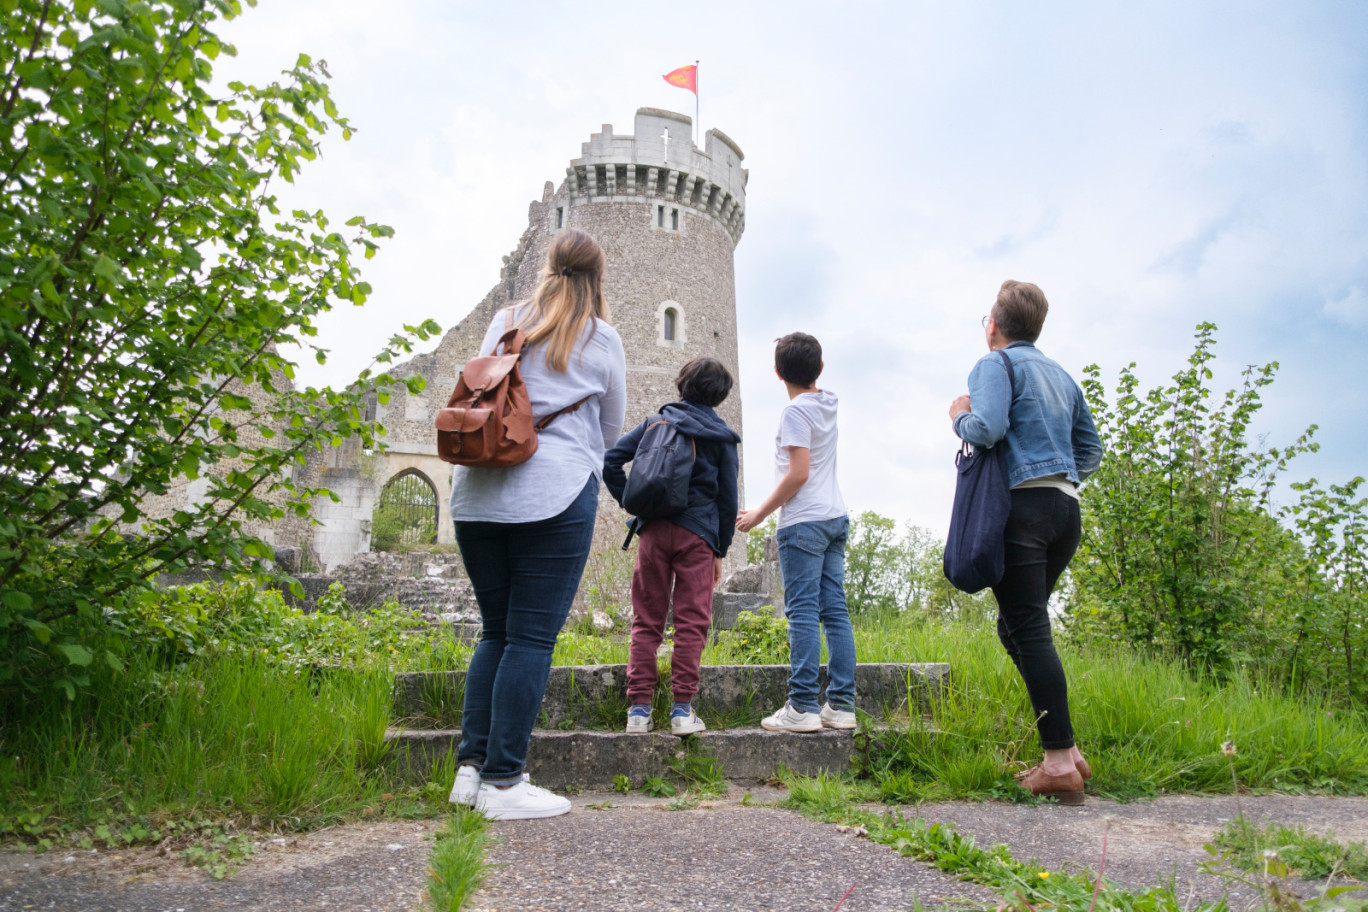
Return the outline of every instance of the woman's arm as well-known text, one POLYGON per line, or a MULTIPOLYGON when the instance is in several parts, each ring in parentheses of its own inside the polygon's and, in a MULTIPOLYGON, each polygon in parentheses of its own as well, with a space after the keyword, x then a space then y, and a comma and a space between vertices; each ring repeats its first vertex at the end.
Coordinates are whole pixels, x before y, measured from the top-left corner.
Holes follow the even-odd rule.
POLYGON ((626 402, 625 377, 625 354, 620 340, 614 332, 607 346, 607 369, 605 381, 605 390, 600 403, 600 426, 605 449, 613 447, 621 434, 625 420, 626 402))
MULTIPOLYGON (((969 408, 955 413, 952 405, 954 431, 961 439, 977 447, 991 447, 1004 437, 1008 428, 1012 389, 1002 359, 995 354, 978 362, 971 372, 969 379, 969 408)), ((962 396, 955 404, 961 404, 962 396)))
POLYGON ((1099 467, 1104 450, 1088 406, 1080 389, 1077 396, 1071 437, 1074 460, 1080 483, 1088 478, 1099 467))

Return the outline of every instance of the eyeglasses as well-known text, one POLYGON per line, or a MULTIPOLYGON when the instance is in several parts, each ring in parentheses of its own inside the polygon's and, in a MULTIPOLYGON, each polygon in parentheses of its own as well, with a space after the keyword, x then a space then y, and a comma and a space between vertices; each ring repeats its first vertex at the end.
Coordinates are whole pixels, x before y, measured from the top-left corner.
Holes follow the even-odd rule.
POLYGON ((986 329, 988 323, 990 319, 992 319, 991 315, 986 315, 981 318, 981 326, 986 329))

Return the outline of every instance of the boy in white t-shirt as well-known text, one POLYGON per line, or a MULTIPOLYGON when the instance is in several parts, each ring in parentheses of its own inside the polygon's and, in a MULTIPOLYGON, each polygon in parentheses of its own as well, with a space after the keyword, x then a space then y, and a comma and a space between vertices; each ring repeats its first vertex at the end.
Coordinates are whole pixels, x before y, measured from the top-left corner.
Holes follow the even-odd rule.
POLYGON ((746 533, 779 509, 777 541, 789 631, 791 666, 789 697, 784 707, 762 721, 762 728, 773 731, 815 732, 825 727, 845 729, 855 728, 855 649, 843 585, 845 548, 850 526, 836 476, 838 396, 815 385, 824 365, 819 341, 806 333, 793 333, 776 341, 775 372, 785 384, 791 401, 783 411, 776 441, 776 488, 759 507, 738 514, 737 529, 746 533), (820 638, 824 630, 829 657, 826 705, 819 705, 820 638))

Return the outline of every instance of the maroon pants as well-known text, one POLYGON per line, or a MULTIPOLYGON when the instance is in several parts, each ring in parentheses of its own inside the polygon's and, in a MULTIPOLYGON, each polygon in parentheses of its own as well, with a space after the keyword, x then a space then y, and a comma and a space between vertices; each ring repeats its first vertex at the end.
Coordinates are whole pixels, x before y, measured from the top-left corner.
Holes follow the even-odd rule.
POLYGON ((697 693, 700 658, 709 633, 714 582, 714 551, 697 535, 663 519, 648 523, 638 537, 639 547, 631 589, 633 612, 627 680, 628 703, 651 703, 658 677, 656 655, 662 642, 673 596, 674 641, 671 680, 675 702, 690 702, 697 693))

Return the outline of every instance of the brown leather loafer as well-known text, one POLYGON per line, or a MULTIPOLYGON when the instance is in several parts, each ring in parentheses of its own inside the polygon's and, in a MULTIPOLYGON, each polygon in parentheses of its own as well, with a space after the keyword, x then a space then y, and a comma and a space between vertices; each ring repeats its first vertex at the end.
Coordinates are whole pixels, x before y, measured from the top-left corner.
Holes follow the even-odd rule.
MULTIPOLYGON (((1089 763, 1085 760, 1079 760, 1076 764, 1076 768, 1083 780, 1088 783, 1093 777, 1093 773, 1089 763)), ((1034 768, 1029 768, 1016 771, 1014 774, 1015 779, 1019 782, 1027 777, 1034 768)))
POLYGON ((1080 806, 1084 804, 1084 780, 1077 769, 1071 770, 1068 774, 1060 776, 1046 774, 1040 766, 1029 771, 1019 784, 1037 797, 1055 798, 1061 805, 1080 806))

